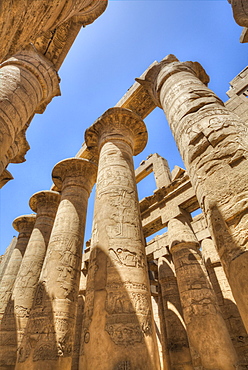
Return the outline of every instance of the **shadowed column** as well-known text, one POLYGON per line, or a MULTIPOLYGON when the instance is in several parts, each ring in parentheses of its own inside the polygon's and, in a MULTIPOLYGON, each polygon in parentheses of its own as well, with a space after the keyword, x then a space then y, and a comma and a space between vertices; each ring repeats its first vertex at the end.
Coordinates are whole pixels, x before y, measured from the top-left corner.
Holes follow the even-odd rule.
POLYGON ((160 257, 158 261, 158 272, 159 282, 161 289, 162 300, 166 330, 168 351, 172 370, 179 370, 183 369, 188 370, 193 370, 192 360, 188 340, 186 329, 184 321, 178 288, 173 263, 169 261, 169 259, 165 257, 160 257))
POLYGON ((80 273, 86 214, 88 198, 96 179, 97 166, 88 160, 72 158, 59 162, 54 168, 52 174, 55 185, 61 192, 61 199, 56 216, 45 258, 27 328, 27 339, 26 346, 29 350, 28 356, 18 369, 27 369, 30 365, 31 369, 67 370, 71 369, 71 362, 76 316, 76 310, 79 287, 80 273))
POLYGON ((13 226, 19 233, 16 245, 12 253, 7 267, 1 281, 0 290, 0 367, 2 369, 14 369, 14 366, 16 358, 16 348, 17 344, 16 339, 16 325, 14 315, 14 309, 13 302, 11 298, 13 288, 28 242, 35 223, 36 217, 35 215, 26 215, 16 218, 13 223, 13 226))
POLYGON ((211 282, 216 295, 217 299, 219 305, 233 344, 238 356, 240 368, 245 369, 248 364, 248 336, 239 313, 236 303, 233 297, 231 289, 220 261, 219 257, 212 239, 207 238, 207 239, 202 240, 201 244, 203 257, 209 276, 211 282))
POLYGON ((16 279, 13 291, 12 298, 14 305, 14 309, 17 326, 17 348, 19 355, 17 360, 23 360, 23 356, 25 359, 25 348, 21 345, 33 302, 35 293, 43 264, 50 236, 59 202, 60 198, 59 193, 52 191, 42 191, 34 194, 30 199, 30 208, 37 213, 35 225, 28 243, 25 254, 16 279))
POLYGON ((83 329, 81 342, 82 348, 79 368, 84 370, 99 369, 149 369, 154 370, 159 368, 159 361, 151 306, 151 302, 144 242, 142 231, 132 156, 141 152, 147 143, 147 134, 145 125, 139 116, 126 109, 118 108, 112 108, 103 114, 86 132, 85 139, 88 147, 99 147, 99 163, 90 259, 87 283, 83 329))
POLYGON ((151 68, 143 80, 139 80, 149 91, 156 102, 164 111, 188 173, 199 203, 206 218, 209 230, 214 241, 238 307, 247 330, 248 330, 248 267, 248 227, 248 136, 247 125, 241 121, 237 115, 229 111, 221 100, 206 86, 209 81, 207 74, 200 64, 196 62, 179 62, 175 56, 169 55, 161 62, 151 68))
POLYGON ((168 237, 169 245, 175 267, 182 308, 191 349, 200 357, 202 368, 217 370, 227 370, 236 369, 237 361, 237 357, 227 330, 224 320, 221 315, 219 307, 199 251, 199 244, 192 230, 185 217, 183 215, 169 221, 168 226, 168 237))

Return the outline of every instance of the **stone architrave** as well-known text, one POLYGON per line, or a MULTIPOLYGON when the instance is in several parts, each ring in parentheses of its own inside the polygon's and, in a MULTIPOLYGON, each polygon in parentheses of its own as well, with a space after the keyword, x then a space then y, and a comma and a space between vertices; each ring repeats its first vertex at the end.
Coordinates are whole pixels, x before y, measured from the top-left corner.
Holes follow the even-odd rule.
POLYGON ((36 217, 35 215, 27 215, 16 218, 13 223, 13 226, 19 233, 16 245, 12 253, 7 267, 1 281, 0 290, 0 368, 3 370, 13 370, 16 359, 16 350, 17 346, 16 335, 16 324, 14 316, 14 306, 11 297, 15 280, 23 258, 29 239, 35 223, 36 217))
POLYGON ((17 217, 13 222, 13 226, 15 230, 19 232, 17 242, 13 251, 10 258, 7 268, 2 278, 0 288, 0 321, 5 313, 5 310, 10 300, 16 278, 28 243, 31 234, 36 220, 36 215, 32 214, 17 217))
POLYGON ((179 62, 175 56, 169 55, 164 60, 153 67, 147 74, 144 80, 139 80, 149 91, 157 105, 163 109, 182 157, 198 200, 206 218, 209 230, 214 241, 238 307, 247 330, 248 328, 248 267, 248 231, 247 227, 248 213, 248 129, 246 124, 241 121, 237 115, 226 109, 223 103, 206 85, 210 79, 200 64, 196 62, 179 62))
POLYGON ((240 367, 245 369, 248 364, 248 336, 241 318, 235 301, 233 297, 231 289, 220 261, 219 257, 212 239, 207 238, 202 240, 201 244, 203 259, 208 272, 209 277, 217 298, 218 303, 220 308, 233 344, 238 356, 240 367))
POLYGON ((133 162, 133 156, 141 152, 147 143, 147 131, 144 123, 138 115, 129 110, 122 108, 112 108, 107 111, 86 131, 85 138, 88 147, 98 147, 99 153, 99 163, 90 259, 86 293, 85 307, 81 345, 81 352, 79 369, 89 370, 94 369, 159 369, 159 359, 153 320, 145 251, 136 186, 133 162))
POLYGON ((165 257, 160 257, 158 261, 158 277, 161 290, 162 302, 165 324, 165 328, 167 339, 167 348, 169 356, 171 369, 175 370, 179 370, 183 369, 188 370, 193 370, 192 360, 189 345, 186 328, 185 326, 178 288, 175 273, 175 268, 172 261, 165 257))
POLYGON ((72 351, 76 318, 76 312, 82 257, 82 253, 87 205, 89 195, 96 179, 97 167, 94 163, 83 159, 70 158, 59 162, 54 168, 52 174, 53 180, 61 194, 61 199, 55 219, 48 246, 46 255, 36 291, 25 336, 26 340, 17 364, 16 369, 30 369, 65 370, 71 369, 72 351))
POLYGON ((196 358, 199 356, 199 362, 196 366, 202 366, 204 369, 235 370, 238 361, 237 356, 223 318, 218 305, 217 300, 208 277, 202 258, 199 251, 199 244, 186 218, 182 215, 170 220, 168 224, 168 240, 170 250, 175 267, 180 298, 190 346, 196 358))
POLYGON ((17 344, 17 350, 21 355, 23 351, 21 344, 32 306, 36 289, 42 268, 45 256, 56 213, 60 199, 60 193, 53 191, 40 191, 32 196, 29 203, 32 210, 37 213, 34 228, 31 235, 14 285, 12 296, 14 307, 14 312, 16 320, 17 344))
MULTIPOLYGON (((0 78, 1 82, 0 89, 0 129, 1 145, 0 168, 0 175, 10 161, 18 154, 18 149, 15 148, 15 142, 29 119, 35 112, 42 113, 47 105, 53 97, 60 94, 59 85, 59 78, 52 64, 42 55, 37 52, 33 46, 28 46, 26 49, 16 54, 0 64, 0 78)), ((27 150, 28 147, 26 143, 23 147, 27 150)))

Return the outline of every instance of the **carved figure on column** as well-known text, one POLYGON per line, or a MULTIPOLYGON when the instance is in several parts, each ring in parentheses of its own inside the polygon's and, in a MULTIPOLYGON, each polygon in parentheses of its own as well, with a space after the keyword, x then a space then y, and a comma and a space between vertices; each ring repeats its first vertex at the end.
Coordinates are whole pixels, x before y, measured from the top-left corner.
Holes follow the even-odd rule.
POLYGON ((139 116, 125 108, 111 108, 102 115, 86 132, 85 137, 87 146, 99 149, 99 161, 92 241, 87 284, 82 336, 81 340, 82 346, 80 362, 80 369, 89 370, 93 368, 110 369, 129 369, 136 368, 159 369, 159 361, 151 307, 151 302, 144 244, 139 209, 132 156, 142 151, 147 142, 147 133, 145 125, 139 116))
POLYGON ((248 261, 248 231, 247 227, 248 211, 248 134, 247 125, 241 121, 239 117, 225 108, 224 104, 206 85, 210 79, 199 63, 195 62, 179 62, 175 56, 169 55, 162 62, 157 64, 149 70, 144 80, 137 80, 147 88, 157 105, 161 107, 165 112, 174 137, 184 162, 199 203, 205 215, 211 235, 216 245, 223 266, 243 320, 248 330, 248 287, 247 283, 248 275, 247 265, 248 261))
POLYGON ((60 369, 67 370, 71 369, 72 351, 76 318, 76 311, 80 274, 85 223, 88 197, 95 182, 97 169, 96 165, 88 160, 72 158, 59 162, 54 168, 52 174, 54 182, 61 194, 61 198, 48 246, 47 252, 38 284, 27 328, 27 341, 25 345, 26 355, 19 358, 17 369, 26 369, 30 366, 34 369, 46 368, 52 370, 60 369))

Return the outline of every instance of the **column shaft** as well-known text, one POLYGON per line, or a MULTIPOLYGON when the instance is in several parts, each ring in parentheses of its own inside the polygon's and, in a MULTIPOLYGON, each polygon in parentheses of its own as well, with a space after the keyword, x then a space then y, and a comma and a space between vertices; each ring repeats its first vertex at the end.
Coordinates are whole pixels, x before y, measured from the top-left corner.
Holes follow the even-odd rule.
POLYGON ((167 345, 170 362, 171 370, 180 370, 182 369, 193 370, 192 360, 188 340, 186 329, 184 321, 178 288, 173 263, 169 261, 166 257, 161 257, 158 262, 159 282, 161 290, 162 300, 167 338, 167 345))
POLYGON ((60 198, 59 193, 51 191, 43 191, 33 195, 30 200, 30 206, 33 211, 37 212, 36 221, 32 233, 30 237, 22 263, 18 272, 13 291, 12 298, 14 305, 14 310, 17 328, 17 339, 18 361, 24 361, 27 348, 25 348, 25 338, 23 338, 33 302, 35 293, 43 264, 50 236, 59 202, 60 198))
POLYGON ((1 280, 0 293, 0 367, 2 370, 7 369, 9 370, 14 369, 14 365, 16 360, 16 350, 17 344, 16 335, 16 324, 14 314, 14 303, 11 297, 15 281, 32 231, 33 229, 36 217, 35 215, 29 215, 25 216, 21 216, 14 220, 13 225, 14 227, 19 233, 16 245, 12 253, 6 270, 1 280))
POLYGON ((248 330, 248 317, 247 313, 248 307, 248 250, 248 231, 247 227, 248 213, 248 137, 247 126, 240 120, 238 116, 226 109, 223 102, 205 85, 209 79, 202 67, 196 62, 187 62, 181 63, 173 56, 168 56, 155 68, 159 69, 153 82, 152 88, 158 103, 164 110, 179 150, 181 154, 200 205, 206 217, 209 229, 214 240, 235 299, 246 327, 248 330))
POLYGON ((240 366, 247 366, 248 362, 248 336, 241 318, 229 284, 222 266, 214 244, 212 240, 208 238, 203 240, 201 243, 203 257, 209 276, 212 285, 216 295, 218 303, 220 308, 233 344, 238 356, 240 366))
POLYGON ((146 131, 143 121, 133 113, 125 109, 113 108, 106 112, 86 133, 86 142, 88 146, 99 141, 100 153, 94 216, 94 220, 88 278, 87 283, 82 339, 82 349, 79 369, 131 369, 135 368, 155 370, 159 368, 159 361, 153 320, 145 251, 136 186, 132 155, 142 150, 146 141, 146 131))
POLYGON ((53 170, 53 179, 57 187, 61 190, 61 199, 56 216, 40 277, 28 323, 25 346, 30 349, 24 362, 18 362, 18 369, 33 369, 66 370, 71 368, 72 351, 76 317, 76 311, 80 274, 87 202, 91 189, 95 181, 96 166, 87 160, 72 158, 58 163, 53 170))
POLYGON ((184 217, 179 217, 169 221, 168 226, 168 236, 171 253, 175 267, 178 285, 182 307, 190 345, 194 353, 194 357, 199 355, 199 362, 197 365, 207 369, 231 370, 236 368, 237 362, 237 357, 224 321, 221 314, 216 298, 209 280, 200 254, 198 250, 199 246, 195 236, 188 223, 184 217))

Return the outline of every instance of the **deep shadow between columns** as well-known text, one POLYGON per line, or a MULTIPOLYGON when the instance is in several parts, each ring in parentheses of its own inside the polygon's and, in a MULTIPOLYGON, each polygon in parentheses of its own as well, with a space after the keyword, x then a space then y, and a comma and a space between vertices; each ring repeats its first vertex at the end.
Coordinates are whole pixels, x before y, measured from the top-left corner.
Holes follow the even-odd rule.
MULTIPOLYGON (((168 294, 163 294, 160 282, 160 288, 162 301, 163 311, 163 317, 166 334, 167 342, 166 344, 169 360, 170 365, 172 369, 178 366, 191 366, 191 359, 189 354, 190 350, 186 328, 184 321, 181 304, 175 273, 172 269, 167 263, 163 262, 164 263, 158 267, 161 271, 160 276, 165 274, 163 270, 166 269, 166 277, 170 276, 173 280, 172 283, 177 285, 172 289, 176 291, 170 293, 166 292, 168 294), (177 296, 174 294, 177 293, 177 296), (171 302, 173 299, 173 303, 171 302)), ((165 283, 170 283, 170 280, 165 283)))

